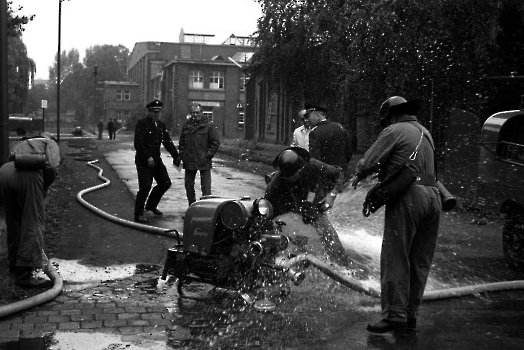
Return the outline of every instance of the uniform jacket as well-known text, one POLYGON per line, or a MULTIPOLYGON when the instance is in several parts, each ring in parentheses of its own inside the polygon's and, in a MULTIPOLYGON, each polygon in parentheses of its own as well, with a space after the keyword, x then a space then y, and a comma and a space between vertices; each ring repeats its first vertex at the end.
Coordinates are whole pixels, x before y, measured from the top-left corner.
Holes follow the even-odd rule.
POLYGON ((149 116, 138 121, 135 128, 134 141, 134 147, 136 151, 135 158, 135 163, 140 164, 147 165, 147 161, 149 157, 153 157, 156 165, 162 162, 160 149, 160 145, 164 145, 165 149, 170 153, 174 160, 180 156, 167 131, 164 123, 160 120, 156 120, 156 126, 154 119, 149 116))
POLYGON ((346 169, 349 162, 351 160, 352 154, 350 150, 350 141, 345 129, 341 124, 324 120, 317 125, 309 134, 309 148, 310 156, 327 164, 340 166, 342 169, 346 169))
POLYGON ((341 191, 344 178, 341 167, 336 166, 332 166, 314 159, 310 159, 309 163, 300 171, 300 177, 297 182, 291 183, 284 180, 280 177, 280 171, 277 171, 266 188, 265 198, 269 200, 273 207, 274 213, 274 217, 289 212, 299 212, 303 202, 308 201, 308 196, 309 192, 316 194, 312 202, 318 203, 325 197, 327 193, 321 191, 319 184, 329 184, 329 189, 336 188, 338 193, 341 191))
POLYGON ((416 148, 421 136, 422 131, 425 135, 420 146, 415 160, 408 162, 408 166, 412 172, 424 173, 435 176, 433 145, 433 140, 428 130, 419 124, 415 116, 407 116, 399 122, 391 125, 384 129, 379 135, 377 140, 366 152, 363 159, 359 161, 356 168, 356 172, 360 178, 364 178, 373 173, 379 172, 379 180, 382 180, 391 174, 393 170, 404 164, 416 148))
POLYGON ((179 149, 184 169, 191 170, 207 170, 211 168, 212 164, 212 158, 214 157, 220 146, 220 141, 217 129, 214 123, 204 116, 198 123, 194 122, 192 118, 188 119, 182 129, 179 142, 179 149))

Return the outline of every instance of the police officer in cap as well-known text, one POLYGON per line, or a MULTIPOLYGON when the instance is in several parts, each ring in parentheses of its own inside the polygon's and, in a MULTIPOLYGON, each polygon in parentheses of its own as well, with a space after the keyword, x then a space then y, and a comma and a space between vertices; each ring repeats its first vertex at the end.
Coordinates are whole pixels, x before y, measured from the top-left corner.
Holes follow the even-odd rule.
POLYGON ((177 166, 180 165, 180 156, 166 129, 165 125, 159 118, 162 107, 162 102, 156 99, 145 106, 148 110, 148 116, 138 121, 135 128, 134 143, 134 147, 136 151, 135 160, 138 176, 139 189, 136 198, 134 213, 134 221, 140 223, 149 223, 149 219, 143 216, 144 210, 149 211, 158 216, 164 215, 157 207, 159 202, 164 194, 171 186, 171 182, 166 168, 161 158, 160 145, 164 145, 165 149, 170 153, 173 159, 173 164, 177 166), (153 179, 156 181, 156 186, 151 190, 153 179))

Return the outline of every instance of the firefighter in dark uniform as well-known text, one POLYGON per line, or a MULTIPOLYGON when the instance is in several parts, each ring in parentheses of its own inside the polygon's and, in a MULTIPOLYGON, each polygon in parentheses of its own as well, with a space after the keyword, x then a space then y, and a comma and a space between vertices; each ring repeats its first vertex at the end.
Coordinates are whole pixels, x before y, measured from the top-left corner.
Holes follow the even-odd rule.
POLYGON ((149 223, 149 220, 143 216, 144 211, 150 211, 154 214, 160 216, 164 214, 157 207, 159 202, 164 194, 171 186, 171 181, 166 168, 161 157, 160 146, 164 145, 165 149, 170 153, 173 159, 173 164, 178 166, 180 163, 180 159, 178 151, 170 137, 163 122, 158 119, 162 108, 162 102, 156 99, 145 106, 148 110, 148 116, 138 121, 135 128, 134 143, 134 147, 136 151, 135 160, 138 176, 139 189, 137 193, 134 211, 134 221, 140 223, 149 223), (156 181, 156 186, 151 190, 153 179, 156 181))
POLYGON ((313 225, 320 237, 325 250, 332 261, 346 268, 354 269, 355 274, 362 275, 365 271, 348 257, 335 229, 331 224, 326 214, 328 210, 332 208, 338 193, 342 191, 344 180, 344 173, 340 167, 327 164, 310 157, 309 152, 301 147, 291 147, 281 152, 274 160, 273 166, 277 171, 269 176, 266 180, 268 184, 264 197, 270 201, 273 207, 275 217, 290 212, 301 214, 304 223, 313 225))
MULTIPOLYGON (((435 251, 439 227, 441 208, 441 199, 438 189, 433 185, 415 183, 399 198, 391 204, 386 204, 384 230, 380 264, 382 320, 368 325, 367 330, 374 333, 382 333, 390 331, 405 331, 409 329, 415 329, 419 306, 421 302, 435 251)), ((355 188, 359 181, 378 171, 380 181, 384 179, 398 167, 404 164, 420 143, 415 159, 409 162, 409 167, 412 172, 427 174, 434 179, 435 175, 433 139, 429 133, 418 121, 416 115, 420 107, 418 101, 408 101, 398 95, 385 100, 380 109, 381 126, 385 127, 374 144, 366 151, 364 158, 359 161, 356 168, 356 175, 351 182, 355 188)))

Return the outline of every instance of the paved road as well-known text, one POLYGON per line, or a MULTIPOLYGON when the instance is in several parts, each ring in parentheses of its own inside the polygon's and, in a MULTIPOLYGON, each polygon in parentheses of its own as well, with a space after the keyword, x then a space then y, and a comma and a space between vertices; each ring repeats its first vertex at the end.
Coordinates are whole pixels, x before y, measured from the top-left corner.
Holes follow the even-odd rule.
MULTIPOLYGON (((158 265, 122 265, 109 266, 101 271, 94 271, 95 277, 90 284, 75 288, 66 281, 65 292, 51 302, 0 320, 0 349, 255 349, 425 349, 522 349, 524 334, 524 293, 520 291, 508 291, 427 302, 423 303, 417 333, 402 337, 369 334, 365 329, 367 323, 379 318, 380 308, 378 300, 355 292, 339 284, 313 268, 308 268, 306 280, 300 286, 292 288, 291 294, 279 303, 276 311, 268 314, 260 313, 232 298, 216 301, 198 301, 179 298, 173 280, 162 281, 159 277, 161 270, 158 265)), ((240 196, 248 194, 256 199, 264 190, 263 179, 259 176, 243 173, 222 165, 219 158, 213 174, 213 193, 219 195, 240 196)), ((377 235, 381 218, 377 217, 372 223, 357 219, 353 220, 352 229, 341 233, 341 238, 347 249, 358 249, 368 259, 371 267, 375 266, 381 242, 377 235)), ((166 196, 162 208, 166 213, 165 217, 152 222, 161 227, 181 227, 181 218, 187 205, 180 187, 182 174, 170 170, 177 184, 166 196)), ((136 176, 130 152, 124 150, 104 155, 134 194, 134 181, 126 181, 136 176)), ((342 226, 352 210, 331 213, 334 222, 342 226)), ((301 226, 301 233, 310 238, 310 244, 317 244, 315 234, 301 226)), ((432 283, 437 289, 443 282, 433 277, 432 283)), ((338 198, 342 202, 363 194, 353 193, 351 198, 338 198)))

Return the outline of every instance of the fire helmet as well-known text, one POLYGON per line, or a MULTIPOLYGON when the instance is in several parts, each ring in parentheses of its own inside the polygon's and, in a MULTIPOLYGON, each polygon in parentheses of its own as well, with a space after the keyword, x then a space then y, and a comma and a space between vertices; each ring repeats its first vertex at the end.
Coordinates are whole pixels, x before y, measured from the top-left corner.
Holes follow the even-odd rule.
POLYGON ((281 172, 281 176, 285 179, 294 175, 300 170, 309 162, 310 157, 308 151, 302 148, 298 147, 291 147, 281 152, 274 160, 273 163, 273 167, 281 172))
POLYGON ((419 111, 420 107, 420 100, 407 101, 404 97, 398 96, 393 96, 384 101, 381 106, 379 111, 380 121, 380 126, 385 127, 389 125, 388 121, 390 116, 399 112, 403 112, 415 115, 419 111))

